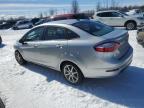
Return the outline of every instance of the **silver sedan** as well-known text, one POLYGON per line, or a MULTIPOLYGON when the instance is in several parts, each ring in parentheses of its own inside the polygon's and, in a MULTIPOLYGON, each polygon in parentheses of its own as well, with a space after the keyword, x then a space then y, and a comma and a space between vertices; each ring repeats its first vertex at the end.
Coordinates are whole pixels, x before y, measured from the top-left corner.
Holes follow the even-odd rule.
POLYGON ((110 77, 114 76, 118 74, 126 68, 127 68, 132 61, 133 52, 132 48, 128 42, 129 35, 128 35, 127 31, 123 30, 116 29, 103 24, 102 23, 88 20, 62 20, 64 21, 59 21, 47 23, 36 27, 32 29, 28 32, 14 45, 15 51, 15 57, 18 63, 21 65, 25 64, 27 61, 46 66, 51 68, 62 72, 66 80, 73 84, 78 84, 85 78, 99 78, 110 77))

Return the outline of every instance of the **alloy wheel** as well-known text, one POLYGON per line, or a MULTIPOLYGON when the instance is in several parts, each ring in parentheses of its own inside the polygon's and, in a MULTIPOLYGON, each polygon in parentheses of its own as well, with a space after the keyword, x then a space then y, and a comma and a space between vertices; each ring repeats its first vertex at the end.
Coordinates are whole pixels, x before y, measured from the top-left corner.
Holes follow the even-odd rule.
POLYGON ((128 23, 127 26, 128 31, 129 30, 133 30, 135 28, 135 24, 131 22, 132 23, 128 23))
POLYGON ((79 74, 77 69, 72 65, 65 65, 64 70, 64 75, 66 79, 72 83, 77 83, 79 79, 79 74))

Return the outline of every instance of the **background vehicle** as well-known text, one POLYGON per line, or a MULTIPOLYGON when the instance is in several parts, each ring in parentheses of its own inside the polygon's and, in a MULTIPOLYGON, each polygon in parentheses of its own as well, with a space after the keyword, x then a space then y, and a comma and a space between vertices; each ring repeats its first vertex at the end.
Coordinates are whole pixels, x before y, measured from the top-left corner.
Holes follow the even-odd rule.
POLYGON ((36 21, 35 26, 38 25, 52 21, 48 18, 44 18, 46 19, 40 19, 37 23, 36 21))
POLYGON ((25 29, 32 28, 33 27, 33 23, 31 21, 27 20, 20 20, 22 21, 18 21, 13 27, 13 29, 17 30, 18 29, 25 29))
POLYGON ((131 9, 133 10, 129 10, 129 12, 125 12, 129 15, 132 15, 136 17, 144 17, 144 12, 143 12, 139 9, 131 9))
POLYGON ((65 14, 53 16, 51 17, 51 21, 65 20, 68 19, 89 19, 84 13, 80 13, 78 14, 65 14))
POLYGON ((48 23, 38 26, 31 30, 27 33, 15 44, 14 48, 16 49, 15 53, 15 57, 18 63, 22 65, 28 61, 39 64, 44 65, 62 72, 64 76, 69 82, 73 84, 77 84, 81 82, 84 77, 91 78, 95 78, 110 77, 118 74, 130 64, 132 60, 133 51, 131 47, 128 42, 128 34, 125 30, 121 30, 110 27, 99 22, 92 21, 88 20, 65 20, 63 21, 59 21, 48 23))
POLYGON ((84 13, 81 13, 77 14, 66 14, 56 15, 49 18, 42 19, 38 22, 34 25, 38 25, 52 21, 66 20, 69 19, 89 19, 84 13))
POLYGON ((142 45, 144 48, 144 27, 140 28, 139 28, 137 32, 137 39, 138 43, 142 45))
POLYGON ((101 21, 101 22, 111 26, 119 26, 126 27, 126 29, 131 30, 135 29, 139 26, 143 26, 144 24, 144 18, 142 17, 138 17, 130 16, 122 12, 113 10, 110 10, 106 11, 102 11, 95 13, 94 18, 96 20, 101 21))
POLYGON ((34 25, 41 20, 39 19, 41 18, 33 18, 29 21, 31 21, 33 25, 34 25))
POLYGON ((4 22, 3 24, 0 24, 0 29, 8 29, 12 27, 13 27, 13 25, 17 22, 15 21, 6 21, 8 22, 4 22))
POLYGON ((0 44, 2 44, 2 39, 0 35, 0 44))

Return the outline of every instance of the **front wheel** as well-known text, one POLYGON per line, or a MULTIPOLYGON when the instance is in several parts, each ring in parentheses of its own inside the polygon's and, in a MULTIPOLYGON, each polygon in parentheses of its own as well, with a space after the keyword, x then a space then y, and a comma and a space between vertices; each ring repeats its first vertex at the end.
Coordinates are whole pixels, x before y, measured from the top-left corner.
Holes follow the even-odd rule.
POLYGON ((62 71, 64 76, 66 80, 72 84, 77 84, 81 83, 84 77, 82 73, 79 68, 75 65, 71 63, 65 63, 62 67, 62 71))
POLYGON ((135 22, 127 22, 126 25, 125 25, 127 30, 135 30, 137 26, 135 22))
POLYGON ((23 58, 19 51, 15 51, 15 58, 17 62, 21 65, 24 65, 26 62, 23 58))
POLYGON ((28 28, 29 28, 29 29, 33 27, 31 24, 28 28))
POLYGON ((0 35, 0 44, 2 44, 2 39, 0 35))

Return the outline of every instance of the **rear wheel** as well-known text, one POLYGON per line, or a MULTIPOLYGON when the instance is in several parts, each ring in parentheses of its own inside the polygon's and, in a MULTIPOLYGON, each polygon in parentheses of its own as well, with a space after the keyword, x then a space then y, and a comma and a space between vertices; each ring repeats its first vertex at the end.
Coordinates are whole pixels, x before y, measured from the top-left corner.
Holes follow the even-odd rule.
POLYGON ((13 27, 13 30, 18 30, 18 27, 13 27))
POLYGON ((32 28, 34 26, 31 25, 27 28, 32 28))
POLYGON ((0 108, 5 108, 5 106, 2 100, 0 98, 0 108))
POLYGON ((77 84, 81 83, 84 77, 81 71, 80 70, 75 64, 71 63, 65 63, 62 67, 62 71, 64 76, 66 80, 72 84, 77 84))
POLYGON ((23 58, 19 51, 15 51, 15 58, 17 62, 21 65, 24 65, 26 62, 23 58))
POLYGON ((131 21, 129 23, 128 21, 125 25, 126 29, 128 30, 132 30, 136 29, 137 26, 135 22, 131 21))

